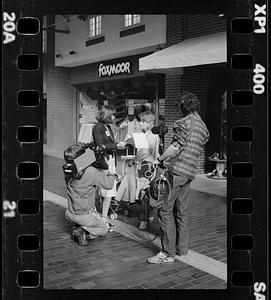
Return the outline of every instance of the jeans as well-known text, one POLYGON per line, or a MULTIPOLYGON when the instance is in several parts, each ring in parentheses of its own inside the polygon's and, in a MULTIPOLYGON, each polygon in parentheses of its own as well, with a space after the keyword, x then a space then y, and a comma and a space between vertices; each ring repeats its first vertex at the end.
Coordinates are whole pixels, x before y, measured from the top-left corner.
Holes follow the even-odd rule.
POLYGON ((150 196, 146 190, 144 193, 144 196, 141 197, 140 201, 139 218, 138 218, 140 222, 142 221, 147 222, 149 218, 154 217, 154 208, 150 206, 150 196))
POLYGON ((182 185, 178 185, 172 188, 170 196, 163 204, 161 208, 158 211, 158 215, 161 229, 162 233, 162 251, 170 256, 174 257, 177 251, 177 255, 186 255, 188 251, 188 241, 189 237, 188 230, 188 199, 190 188, 190 180, 182 185))
POLYGON ((68 210, 67 210, 65 215, 67 219, 81 226, 90 233, 94 236, 105 236, 108 232, 108 227, 105 222, 103 218, 97 213, 94 211, 87 213, 89 214, 83 215, 77 215, 73 214, 68 210))

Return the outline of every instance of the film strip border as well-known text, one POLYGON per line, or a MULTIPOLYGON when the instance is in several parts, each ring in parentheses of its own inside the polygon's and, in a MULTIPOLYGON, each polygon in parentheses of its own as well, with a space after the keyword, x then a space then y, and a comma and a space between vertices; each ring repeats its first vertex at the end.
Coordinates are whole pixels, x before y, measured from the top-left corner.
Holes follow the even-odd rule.
POLYGON ((267 231, 263 232, 260 228, 267 228, 267 197, 266 193, 267 183, 267 132, 265 128, 267 123, 267 115, 263 110, 267 108, 266 95, 267 82, 266 54, 265 50, 260 51, 260 47, 267 50, 266 39, 266 12, 267 4, 255 1, 249 8, 249 17, 243 16, 232 18, 228 28, 228 33, 232 32, 228 41, 228 61, 231 65, 231 77, 228 91, 231 96, 231 104, 228 100, 229 125, 228 132, 228 149, 233 149, 228 154, 228 170, 231 170, 231 174, 228 178, 228 233, 228 245, 232 245, 228 249, 228 280, 233 284, 230 288, 234 299, 265 299, 267 291, 267 267, 267 231), (260 150, 258 145, 263 145, 260 150))
MULTIPOLYGON (((225 293, 232 299, 266 299, 267 295, 267 156, 267 50, 267 4, 262 0, 241 10, 228 17, 228 63, 229 67, 228 102, 229 119, 228 134, 228 147, 229 151, 227 164, 228 174, 228 289, 225 293)), ((37 299, 41 299, 43 273, 42 218, 42 188, 43 176, 42 153, 42 107, 41 103, 42 79, 42 65, 40 53, 41 45, 41 18, 34 17, 30 11, 19 18, 20 14, 15 14, 12 9, 3 12, 4 56, 8 61, 4 61, 4 104, 3 141, 3 197, 3 252, 4 256, 3 269, 4 278, 3 285, 3 295, 5 299, 31 299, 35 294, 37 299)), ((205 291, 208 299, 212 298, 211 291, 205 291)))

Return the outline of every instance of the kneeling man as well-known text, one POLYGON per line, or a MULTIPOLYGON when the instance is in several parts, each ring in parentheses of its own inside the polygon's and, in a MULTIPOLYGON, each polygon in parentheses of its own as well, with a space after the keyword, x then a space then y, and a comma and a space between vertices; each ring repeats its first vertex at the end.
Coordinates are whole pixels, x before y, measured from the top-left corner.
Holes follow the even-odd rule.
MULTIPOLYGON (((79 173, 77 171, 77 176, 70 176, 66 177, 66 188, 68 199, 68 207, 65 214, 67 219, 75 223, 77 225, 73 228, 72 237, 79 245, 84 246, 88 245, 88 240, 101 236, 105 236, 108 231, 108 226, 105 221, 96 210, 95 205, 95 201, 96 189, 97 187, 109 190, 113 188, 115 175, 111 174, 106 170, 99 170, 90 165, 84 170, 79 173)), ((64 158, 67 164, 68 163, 74 164, 73 160, 79 156, 84 150, 85 145, 80 143, 67 148, 64 152, 64 158)), ((75 169, 76 165, 72 165, 75 169)))

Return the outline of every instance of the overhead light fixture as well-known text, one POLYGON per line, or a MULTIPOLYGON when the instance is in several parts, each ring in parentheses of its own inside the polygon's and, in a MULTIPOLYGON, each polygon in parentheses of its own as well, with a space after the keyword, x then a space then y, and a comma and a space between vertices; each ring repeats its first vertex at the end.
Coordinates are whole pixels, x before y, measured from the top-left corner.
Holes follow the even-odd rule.
POLYGON ((58 58, 64 57, 59 53, 55 55, 57 59, 58 58))
POLYGON ((224 17, 224 14, 219 14, 218 17, 224 17))
POLYGON ((77 53, 77 52, 73 50, 68 53, 71 55, 73 55, 77 53))

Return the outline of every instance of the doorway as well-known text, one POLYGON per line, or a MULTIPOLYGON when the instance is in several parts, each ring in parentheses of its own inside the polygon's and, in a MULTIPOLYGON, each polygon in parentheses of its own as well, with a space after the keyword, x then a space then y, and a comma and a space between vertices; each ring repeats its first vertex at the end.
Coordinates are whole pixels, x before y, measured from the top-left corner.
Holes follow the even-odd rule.
POLYGON ((210 66, 209 81, 209 85, 207 93, 207 105, 206 124, 210 134, 210 138, 208 143, 206 145, 206 166, 206 172, 211 172, 214 168, 214 163, 209 161, 208 157, 213 155, 214 153, 218 153, 219 155, 226 154, 227 128, 227 115, 226 113, 227 109, 226 76, 226 64, 210 66))

